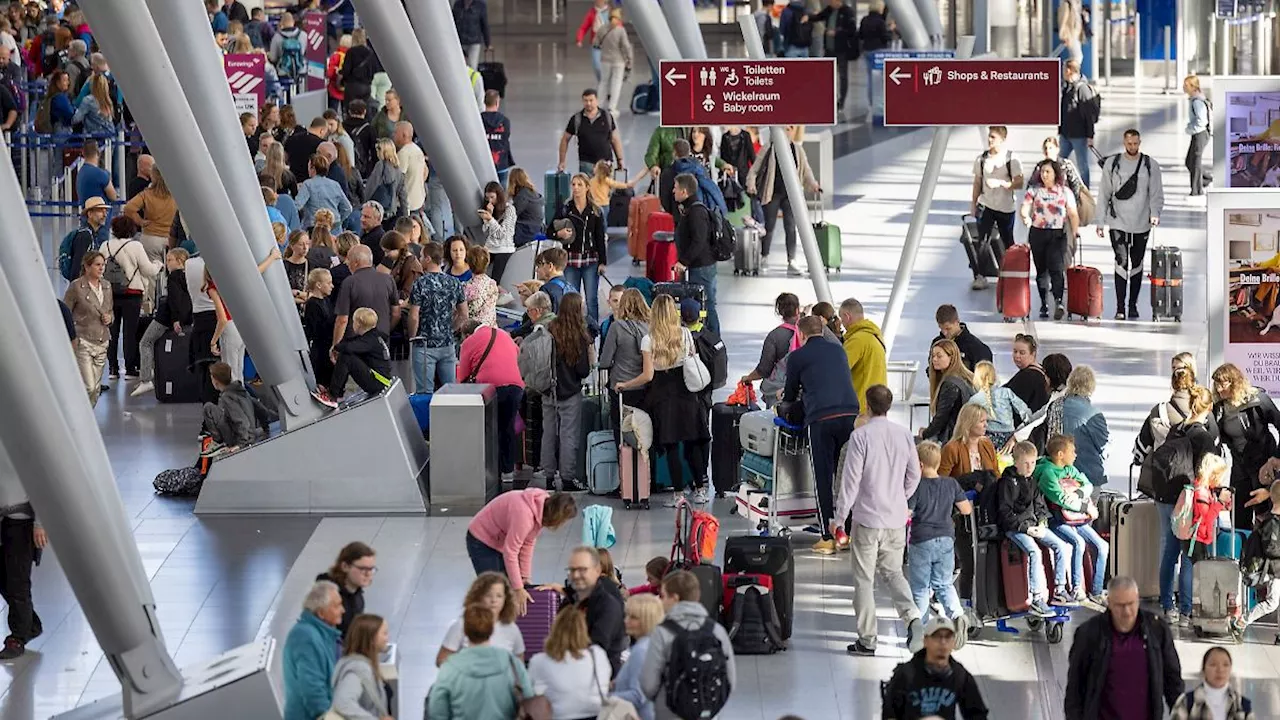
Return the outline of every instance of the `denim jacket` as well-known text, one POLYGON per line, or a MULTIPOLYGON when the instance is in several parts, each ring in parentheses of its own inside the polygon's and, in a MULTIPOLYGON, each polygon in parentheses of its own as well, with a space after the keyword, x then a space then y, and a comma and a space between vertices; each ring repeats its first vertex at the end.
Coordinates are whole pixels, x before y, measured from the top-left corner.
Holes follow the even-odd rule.
POLYGON ((1030 419, 1032 411, 1009 387, 992 387, 990 392, 976 391, 966 403, 979 405, 988 411, 988 431, 1004 433, 1012 432, 1030 419))

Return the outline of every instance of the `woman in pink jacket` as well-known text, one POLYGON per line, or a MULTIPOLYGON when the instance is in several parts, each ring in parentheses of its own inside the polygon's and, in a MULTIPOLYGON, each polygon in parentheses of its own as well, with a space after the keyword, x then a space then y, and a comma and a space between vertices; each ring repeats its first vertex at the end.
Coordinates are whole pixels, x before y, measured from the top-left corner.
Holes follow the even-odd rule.
POLYGON ((515 590, 515 598, 520 616, 525 614, 528 602, 532 599, 526 588, 531 585, 531 565, 536 539, 543 528, 557 530, 578 514, 573 496, 563 493, 552 493, 535 487, 521 491, 512 491, 501 494, 482 509, 469 524, 466 540, 467 551, 477 574, 487 571, 505 572, 515 590))

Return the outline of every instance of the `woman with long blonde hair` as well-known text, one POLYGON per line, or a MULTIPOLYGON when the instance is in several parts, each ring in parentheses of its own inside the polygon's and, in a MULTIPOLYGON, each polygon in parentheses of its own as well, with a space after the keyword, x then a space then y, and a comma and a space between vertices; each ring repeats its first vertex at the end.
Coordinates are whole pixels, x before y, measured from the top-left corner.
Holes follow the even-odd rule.
POLYGON ((950 440, 960 410, 974 393, 972 373, 965 367, 959 348, 953 340, 943 339, 934 343, 930 351, 928 372, 930 392, 930 424, 919 433, 919 438, 944 443, 950 440))
POLYGON ((1032 410, 1008 387, 999 386, 995 367, 990 361, 981 361, 975 367, 973 372, 975 393, 967 402, 985 408, 988 414, 987 435, 997 448, 1004 448, 1011 440, 1016 429, 1031 418, 1032 410))
POLYGON ((382 206, 384 219, 400 217, 404 212, 407 202, 407 187, 404 181, 404 172, 399 166, 398 157, 394 142, 385 138, 377 141, 375 147, 377 160, 364 184, 362 202, 376 201, 382 206))
POLYGON ((94 136, 115 136, 114 105, 107 78, 100 74, 95 74, 89 81, 90 92, 82 100, 71 121, 72 126, 83 123, 84 134, 94 136))
POLYGON ((959 410, 951 440, 943 446, 938 470, 939 476, 956 478, 967 490, 998 478, 998 467, 996 448, 988 436, 987 427, 989 414, 981 405, 967 404, 959 410), (987 471, 991 475, 985 478, 973 474, 987 471))
POLYGON ((314 217, 314 225, 310 231, 311 245, 307 258, 311 266, 321 268, 332 268, 336 266, 338 257, 336 241, 331 230, 337 225, 337 215, 326 207, 316 211, 314 217))
POLYGON ((656 297, 650 313, 648 333, 641 339, 642 369, 639 375, 627 381, 614 383, 614 389, 621 393, 647 386, 642 407, 653 419, 655 450, 665 455, 676 492, 665 504, 673 508, 686 486, 677 449, 682 446, 684 456, 693 472, 691 501, 698 504, 710 503, 706 473, 710 436, 707 409, 698 393, 691 392, 685 384, 683 365, 687 357, 697 355, 690 330, 681 325, 678 306, 670 295, 663 294, 656 297))
MULTIPOLYGON (((620 416, 622 406, 639 407, 644 401, 643 387, 620 394, 612 387, 638 377, 643 371, 642 341, 649 331, 650 309, 641 292, 635 288, 625 288, 622 293, 602 343, 598 366, 608 372, 615 417, 620 416)), ((615 441, 620 442, 620 422, 614 421, 615 441)))
POLYGON ((297 193, 297 180, 289 168, 285 152, 281 143, 277 142, 270 145, 266 153, 266 163, 261 174, 271 179, 273 184, 272 189, 279 193, 285 193, 295 197, 297 193))
POLYGON ((1278 451, 1272 428, 1280 431, 1280 411, 1266 392, 1253 386, 1242 371, 1235 364, 1225 363, 1212 372, 1212 387, 1216 401, 1212 410, 1221 441, 1230 451, 1232 459, 1231 485, 1238 498, 1234 524, 1238 529, 1253 530, 1253 514, 1242 503, 1263 516, 1271 511, 1267 491, 1280 462, 1272 461, 1278 451))
POLYGON ((370 614, 361 614, 354 618, 349 627, 343 644, 342 655, 335 667, 333 675, 333 697, 331 710, 344 718, 384 718, 390 715, 386 686, 380 670, 381 664, 380 656, 389 646, 389 633, 387 624, 381 616, 370 614))

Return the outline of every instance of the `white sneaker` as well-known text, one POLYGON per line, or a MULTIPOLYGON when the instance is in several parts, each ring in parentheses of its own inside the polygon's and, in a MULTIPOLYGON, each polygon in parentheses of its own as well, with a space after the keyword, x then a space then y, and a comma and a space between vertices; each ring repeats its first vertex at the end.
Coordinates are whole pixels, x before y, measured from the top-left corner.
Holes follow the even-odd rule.
POLYGON ((971 289, 976 291, 985 290, 988 286, 988 282, 986 276, 979 276, 974 278, 971 285, 971 289))
POLYGON ((692 495, 692 504, 704 505, 710 503, 710 499, 707 491, 705 487, 700 487, 695 490, 692 495))
POLYGON ((138 384, 130 393, 130 397, 138 397, 154 391, 154 383, 150 381, 145 381, 138 384))
POLYGON ((673 508, 677 507, 682 499, 688 501, 690 497, 687 491, 683 492, 673 492, 669 498, 663 502, 663 506, 667 508, 673 508))
POLYGON ((514 479, 514 472, 502 472, 501 475, 501 483, 513 483, 514 479))
POLYGON ((767 269, 768 265, 768 255, 762 255, 760 259, 760 266, 761 271, 767 269))
POLYGON ((802 270, 797 266, 793 260, 789 260, 787 266, 787 275, 795 277, 802 276, 802 270))

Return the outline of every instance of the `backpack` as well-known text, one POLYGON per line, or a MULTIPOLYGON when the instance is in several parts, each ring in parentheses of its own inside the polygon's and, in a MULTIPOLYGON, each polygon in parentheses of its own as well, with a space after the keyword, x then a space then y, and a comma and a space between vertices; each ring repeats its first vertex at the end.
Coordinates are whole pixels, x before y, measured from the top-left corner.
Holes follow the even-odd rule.
POLYGON ((367 145, 362 139, 366 134, 373 131, 368 122, 364 122, 350 133, 355 149, 354 162, 362 177, 366 177, 371 173, 377 158, 368 156, 367 145))
MULTIPOLYGON (((117 292, 121 292, 127 288, 133 277, 126 274, 121 263, 117 260, 117 256, 122 249, 135 240, 126 240, 113 252, 107 254, 103 277, 117 292)), ((135 267, 134 276, 138 272, 135 267)))
POLYGON ((695 205, 702 205, 707 211, 710 221, 711 233, 708 239, 714 259, 718 262, 733 259, 736 245, 736 231, 725 215, 716 209, 704 204, 700 199, 695 205))
POLYGON ((711 379, 707 389, 712 390, 719 389, 727 385, 728 371, 728 360, 727 349, 723 341, 711 331, 704 329, 694 335, 694 342, 699 358, 709 370, 711 379))
POLYGON ((787 42, 790 46, 807 48, 811 46, 813 34, 813 23, 801 21, 802 16, 796 9, 789 7, 785 12, 791 13, 787 25, 787 42))
POLYGON ((59 244, 58 263, 59 271, 64 279, 71 281, 80 276, 82 263, 85 254, 92 248, 94 241, 93 233, 87 228, 80 227, 65 235, 59 244))
POLYGON ((760 584, 748 583, 736 587, 728 631, 735 655, 766 655, 786 650, 786 644, 782 637, 781 624, 770 589, 760 584))
POLYGON ((1194 451, 1190 438, 1180 431, 1168 437, 1163 444, 1148 455, 1141 468, 1139 475, 1138 488, 1140 492, 1154 499, 1158 502, 1171 504, 1177 500, 1179 490, 1195 478, 1194 451))
POLYGON ((7 89, 12 97, 20 115, 25 114, 27 109, 27 102, 26 93, 20 91, 15 81, 4 75, 0 75, 0 85, 7 89))
POLYGON ((651 305, 654 299, 654 282, 648 278, 640 277, 630 277, 624 281, 622 285, 624 289, 637 289, 645 299, 646 303, 651 305))
POLYGON ((1180 492, 1171 517, 1171 529, 1174 536, 1183 541, 1191 540, 1197 532, 1194 521, 1195 509, 1195 487, 1187 483, 1180 492))
POLYGON ((666 705, 674 715, 682 720, 697 720, 716 716, 726 705, 731 690, 727 671, 728 660, 720 641, 715 633, 716 621, 708 617, 699 628, 687 630, 672 619, 661 623, 673 635, 668 659, 663 672, 663 684, 666 705))
POLYGON ((542 394, 548 393, 554 385, 554 341, 545 326, 535 326, 534 330, 521 342, 518 355, 518 368, 527 389, 542 394))
POLYGON ((370 196, 370 200, 378 202, 382 207, 386 216, 390 217, 394 215, 391 209, 396 201, 394 194, 395 187, 393 183, 386 183, 385 182, 376 186, 370 196))
POLYGON ((1208 124, 1206 130, 1211 138, 1213 135, 1213 103, 1206 97, 1202 96, 1200 99, 1206 104, 1206 113, 1208 120, 1208 124))
POLYGON ((33 125, 35 132, 41 134, 52 134, 53 130, 51 114, 51 110, 52 94, 47 94, 39 103, 33 125))
MULTIPOLYGON (((1150 426, 1153 439, 1152 444, 1152 451, 1161 446, 1166 440, 1173 425, 1170 416, 1170 403, 1166 401, 1157 405, 1157 412, 1155 417, 1151 418, 1150 426)), ((1179 424, 1187 419, 1181 416, 1178 421, 1179 424)), ((1173 408, 1175 412, 1177 408, 1173 408)))
POLYGON ((60 26, 56 26, 45 31, 41 38, 41 58, 42 74, 48 76, 60 68, 66 56, 65 51, 58 48, 57 32, 60 26))
POLYGON ((1091 83, 1085 81, 1084 85, 1089 91, 1089 96, 1086 98, 1081 98, 1077 89, 1077 107, 1079 111, 1088 122, 1096 124, 1100 120, 1102 99, 1097 87, 1091 83))
POLYGON ((282 35, 281 56, 277 66, 278 75, 289 77, 296 83, 302 78, 306 62, 303 50, 303 32, 300 30, 292 35, 282 35))

